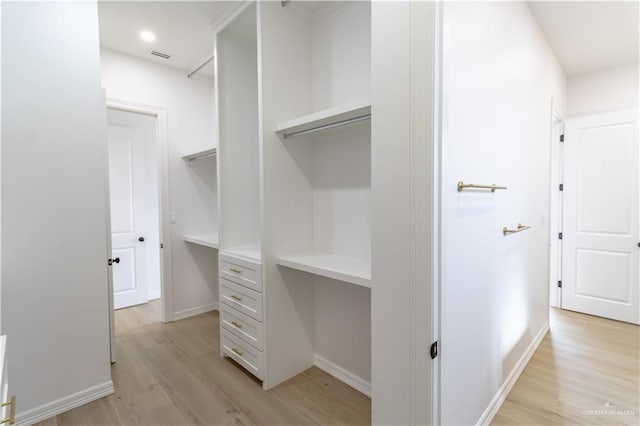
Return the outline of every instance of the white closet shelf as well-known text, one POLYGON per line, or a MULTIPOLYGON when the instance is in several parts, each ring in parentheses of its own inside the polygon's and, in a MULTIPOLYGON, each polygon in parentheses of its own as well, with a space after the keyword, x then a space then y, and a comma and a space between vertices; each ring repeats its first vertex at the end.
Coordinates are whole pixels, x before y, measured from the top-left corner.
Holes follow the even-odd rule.
POLYGON ((214 156, 217 154, 217 146, 210 146, 208 147, 202 148, 188 151, 183 153, 181 157, 190 161, 194 161, 202 158, 206 158, 214 156))
POLYGON ((227 248, 223 249, 223 254, 226 254, 246 259, 250 261, 261 263, 261 251, 259 245, 253 245, 249 246, 243 246, 239 247, 227 248))
POLYGON ((191 235, 184 235, 183 240, 190 243, 214 249, 218 249, 219 247, 218 236, 214 234, 207 235, 197 235, 199 236, 191 235))
POLYGON ((322 130, 335 127, 342 124, 347 124, 368 119, 371 113, 371 105, 368 99, 348 103, 308 115, 290 120, 279 124, 274 132, 284 139, 304 133, 309 133, 316 130, 322 130))
POLYGON ((370 260, 333 254, 300 254, 302 255, 284 256, 280 256, 276 258, 276 263, 279 265, 313 274, 330 278, 365 287, 371 288, 371 267, 370 260))

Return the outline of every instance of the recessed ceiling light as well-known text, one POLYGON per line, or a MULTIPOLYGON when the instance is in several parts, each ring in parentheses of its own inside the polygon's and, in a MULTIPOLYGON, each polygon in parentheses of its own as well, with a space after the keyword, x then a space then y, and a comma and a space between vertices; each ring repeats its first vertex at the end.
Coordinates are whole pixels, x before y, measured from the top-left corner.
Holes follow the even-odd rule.
POLYGON ((140 34, 141 39, 145 41, 146 42, 151 42, 155 41, 156 37, 154 33, 150 31, 144 30, 145 31, 141 31, 140 34))

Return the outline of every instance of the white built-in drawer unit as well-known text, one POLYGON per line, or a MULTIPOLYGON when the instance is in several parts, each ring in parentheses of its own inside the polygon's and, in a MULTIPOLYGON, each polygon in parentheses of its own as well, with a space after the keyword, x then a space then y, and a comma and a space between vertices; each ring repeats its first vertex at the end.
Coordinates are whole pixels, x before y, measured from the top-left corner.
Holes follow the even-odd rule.
POLYGON ((222 251, 220 257, 220 307, 221 347, 223 355, 233 359, 255 376, 262 380, 264 375, 263 365, 264 351, 263 299, 262 286, 262 263, 222 251))
POLYGON ((230 281, 222 277, 220 278, 220 297, 222 302, 259 321, 262 321, 263 311, 263 299, 262 294, 243 286, 230 281))
POLYGON ((263 378, 263 352, 253 347, 224 329, 222 330, 222 349, 223 353, 229 356, 245 368, 255 376, 262 380, 263 378))
POLYGON ((238 258, 223 254, 220 254, 220 276, 229 280, 250 288, 261 293, 262 287, 261 265, 238 258))
POLYGON ((260 322, 244 314, 225 304, 222 304, 221 309, 221 321, 223 328, 258 349, 263 351, 263 324, 260 322))

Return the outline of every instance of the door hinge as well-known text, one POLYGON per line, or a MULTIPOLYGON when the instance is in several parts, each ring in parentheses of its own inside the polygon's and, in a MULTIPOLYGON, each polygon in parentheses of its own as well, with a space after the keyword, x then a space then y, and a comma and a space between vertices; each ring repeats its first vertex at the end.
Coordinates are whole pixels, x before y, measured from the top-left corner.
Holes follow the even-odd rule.
POLYGON ((557 283, 557 287, 560 288, 562 288, 562 281, 558 281, 557 283))
POLYGON ((163 249, 164 248, 164 244, 162 243, 160 243, 160 248, 163 249))
POLYGON ((558 239, 561 240, 563 239, 563 234, 561 231, 558 235, 558 239))
POLYGON ((559 184, 559 191, 563 191, 564 186, 561 182, 561 184, 559 184))
POLYGON ((560 136, 560 142, 564 142, 565 140, 565 135, 563 134, 561 135, 560 136))
POLYGON ((431 359, 435 359, 438 355, 438 341, 436 341, 432 343, 430 349, 430 353, 431 359))
POLYGON ((114 259, 110 258, 108 260, 108 266, 112 266, 113 264, 113 260, 114 259))

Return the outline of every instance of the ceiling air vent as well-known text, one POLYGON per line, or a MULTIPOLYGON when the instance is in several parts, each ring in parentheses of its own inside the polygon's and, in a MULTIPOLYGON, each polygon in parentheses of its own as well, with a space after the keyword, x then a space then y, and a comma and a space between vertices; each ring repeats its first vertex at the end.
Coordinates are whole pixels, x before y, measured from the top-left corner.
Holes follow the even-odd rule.
POLYGON ((171 58, 171 55, 161 52, 153 50, 149 52, 150 54, 167 60, 171 58))

